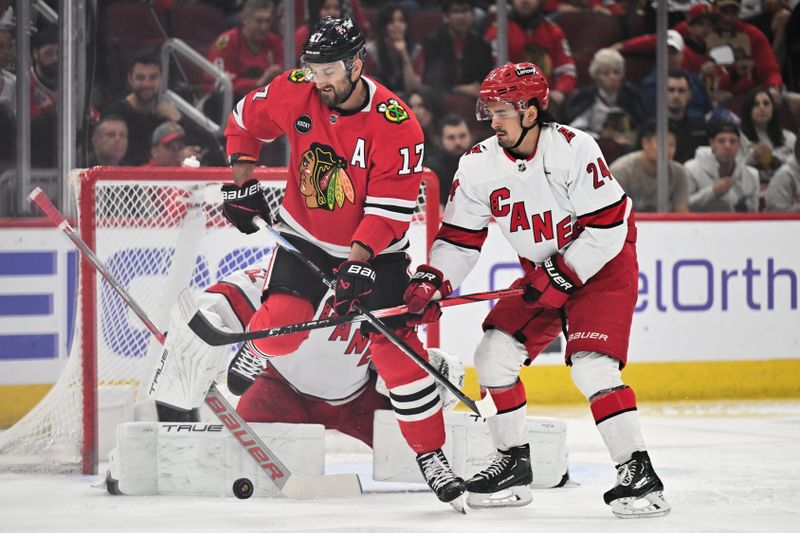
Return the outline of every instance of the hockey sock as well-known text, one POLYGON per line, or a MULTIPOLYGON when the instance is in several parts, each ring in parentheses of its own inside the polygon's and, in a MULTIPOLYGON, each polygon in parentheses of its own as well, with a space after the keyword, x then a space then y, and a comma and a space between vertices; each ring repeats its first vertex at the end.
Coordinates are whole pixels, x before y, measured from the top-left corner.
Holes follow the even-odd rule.
POLYGON ((609 451, 612 460, 619 464, 629 461, 633 452, 639 450, 647 450, 642 434, 638 414, 635 395, 632 389, 626 385, 614 389, 602 391, 590 398, 591 410, 598 429, 609 451))
MULTIPOLYGON (((487 420, 495 447, 502 450, 528 443, 528 435, 526 423, 526 394, 524 384, 518 379, 514 384, 508 387, 488 389, 498 410, 497 414, 487 420)), ((482 388, 481 394, 487 390, 482 388)))
MULTIPOLYGON (((314 317, 314 308, 308 300, 291 294, 281 293, 271 293, 252 317, 248 326, 248 331, 254 331, 309 321, 314 317)), ((312 331, 304 331, 290 334, 253 340, 252 344, 262 356, 275 356, 289 354, 295 352, 308 337, 312 331)))
MULTIPOLYGON (((418 454, 437 450, 444 445, 445 437, 442 404, 434 379, 381 334, 370 334, 372 359, 380 375, 384 380, 389 390, 390 400, 402 434, 411 448, 418 454)), ((396 334, 419 354, 427 359, 427 353, 415 332, 407 328, 396 331, 396 334)))

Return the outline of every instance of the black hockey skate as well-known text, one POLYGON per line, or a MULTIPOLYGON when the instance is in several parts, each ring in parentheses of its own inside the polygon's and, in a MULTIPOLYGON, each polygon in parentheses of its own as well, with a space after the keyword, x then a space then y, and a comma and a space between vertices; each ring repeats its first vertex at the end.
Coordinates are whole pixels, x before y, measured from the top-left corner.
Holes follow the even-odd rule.
POLYGON ((466 482, 468 492, 467 503, 472 508, 519 507, 531 504, 532 498, 529 486, 533 482, 529 443, 521 446, 513 447, 506 451, 500 450, 494 455, 493 461, 487 468, 476 474, 466 482))
POLYGON ((625 463, 617 466, 618 475, 617 484, 603 495, 606 504, 610 505, 615 516, 622 518, 656 517, 666 515, 671 510, 670 506, 663 498, 663 484, 654 471, 647 451, 638 451, 633 453, 631 459, 625 463))
POLYGON ((434 492, 440 501, 451 504, 454 508, 462 513, 466 512, 463 499, 463 495, 466 489, 464 480, 454 474, 441 448, 431 452, 417 455, 417 462, 424 478, 429 486, 434 492))
POLYGON ((234 395, 239 396, 243 395, 254 382, 255 379, 265 367, 265 359, 253 353, 246 343, 245 343, 232 359, 228 367, 227 378, 227 383, 229 391, 234 395))

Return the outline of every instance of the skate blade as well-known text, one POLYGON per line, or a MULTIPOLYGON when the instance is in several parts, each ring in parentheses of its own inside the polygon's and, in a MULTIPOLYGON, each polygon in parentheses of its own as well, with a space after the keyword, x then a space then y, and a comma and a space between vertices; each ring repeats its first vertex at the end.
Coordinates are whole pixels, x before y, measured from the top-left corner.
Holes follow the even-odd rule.
POLYGON ((468 510, 467 511, 466 499, 465 494, 462 494, 456 498, 448 503, 457 511, 463 514, 467 514, 468 510))
POLYGON ((505 507, 520 507, 528 505, 532 502, 532 495, 529 486, 516 486, 496 492, 488 494, 484 493, 468 493, 467 501, 467 505, 474 509, 481 509, 505 507))
POLYGON ((634 497, 620 498, 612 502, 611 504, 613 514, 619 518, 625 519, 636 518, 651 518, 663 516, 670 512, 671 506, 664 500, 662 491, 654 491, 640 498, 634 497))

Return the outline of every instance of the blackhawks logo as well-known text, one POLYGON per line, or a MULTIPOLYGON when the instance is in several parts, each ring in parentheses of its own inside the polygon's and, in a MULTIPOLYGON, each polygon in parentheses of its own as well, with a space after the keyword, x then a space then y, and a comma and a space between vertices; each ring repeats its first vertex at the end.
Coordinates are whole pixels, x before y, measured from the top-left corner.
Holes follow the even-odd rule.
POLYGON ((300 69, 295 69, 290 72, 288 78, 290 82, 297 83, 304 83, 308 81, 305 75, 304 70, 300 69))
POLYGON ((345 159, 337 155, 331 147, 314 142, 302 155, 298 169, 300 177, 300 192, 305 198, 306 207, 311 209, 316 208, 323 208, 331 211, 336 207, 341 208, 346 201, 355 204, 355 191, 351 180, 346 170, 347 163, 345 159))
POLYGON ((382 114, 385 119, 392 123, 398 124, 408 119, 409 117, 408 111, 395 99, 390 99, 386 102, 381 102, 377 107, 377 111, 382 114))

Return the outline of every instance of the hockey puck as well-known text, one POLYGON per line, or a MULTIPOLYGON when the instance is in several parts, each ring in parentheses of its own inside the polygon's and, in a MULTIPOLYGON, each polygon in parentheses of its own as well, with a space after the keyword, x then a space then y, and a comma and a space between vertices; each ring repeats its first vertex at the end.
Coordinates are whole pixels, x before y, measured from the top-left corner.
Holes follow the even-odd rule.
POLYGON ((252 483, 249 479, 245 478, 241 478, 236 480, 233 484, 233 493, 237 498, 242 499, 247 499, 251 497, 253 493, 254 488, 252 483))

